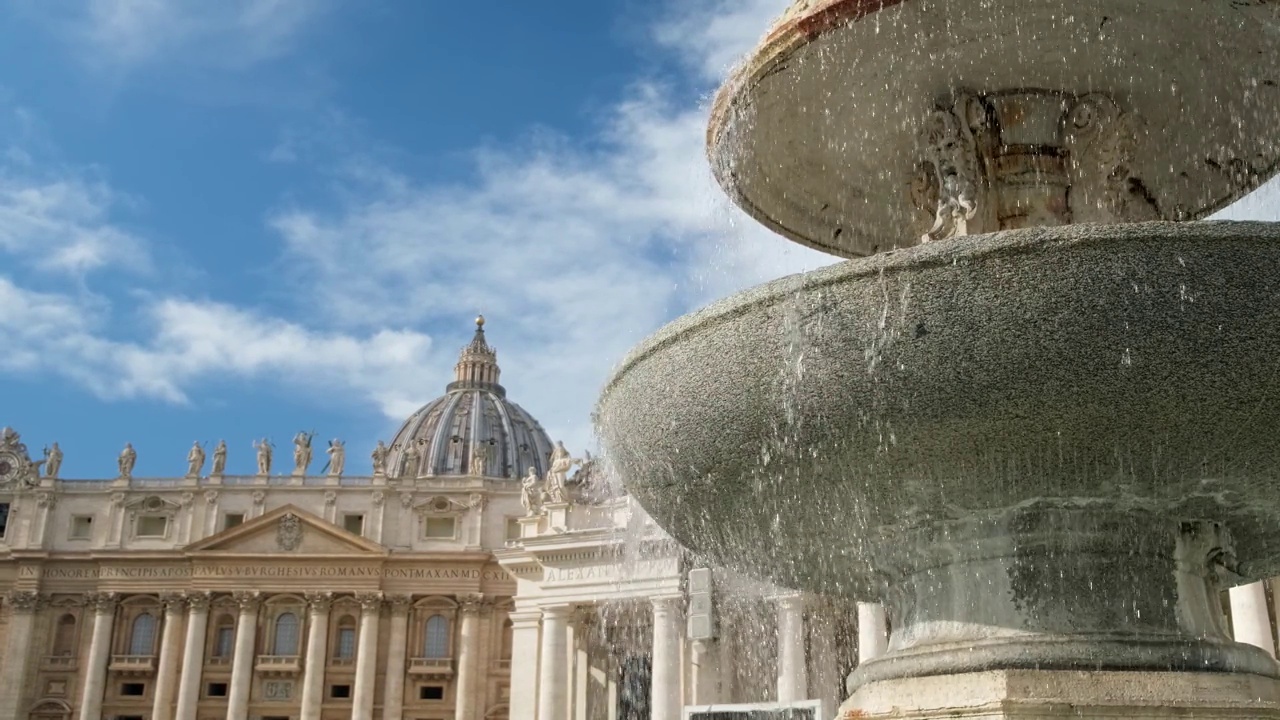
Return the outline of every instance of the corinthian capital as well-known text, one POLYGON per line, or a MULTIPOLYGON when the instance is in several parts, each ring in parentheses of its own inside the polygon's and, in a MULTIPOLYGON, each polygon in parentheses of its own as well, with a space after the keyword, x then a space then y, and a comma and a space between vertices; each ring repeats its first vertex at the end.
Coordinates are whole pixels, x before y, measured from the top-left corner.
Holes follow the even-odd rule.
POLYGON ((108 614, 114 612, 119 603, 119 597, 117 593, 113 592, 95 592, 86 595, 86 604, 94 609, 97 614, 108 614))
POLYGON ((363 592, 355 594, 355 598, 364 612, 375 612, 380 610, 383 600, 383 596, 381 592, 363 592))
POLYGON ((257 609, 260 602, 261 596, 258 591, 237 591, 232 593, 233 600, 242 611, 253 611, 257 609))
POLYGON ((7 593, 4 598, 5 604, 14 612, 31 613, 36 611, 41 606, 44 599, 40 594, 34 591, 18 591, 14 590, 7 593))
POLYGON ((313 612, 322 613, 330 611, 333 601, 333 593, 326 591, 314 591, 306 592, 304 596, 308 605, 313 612))

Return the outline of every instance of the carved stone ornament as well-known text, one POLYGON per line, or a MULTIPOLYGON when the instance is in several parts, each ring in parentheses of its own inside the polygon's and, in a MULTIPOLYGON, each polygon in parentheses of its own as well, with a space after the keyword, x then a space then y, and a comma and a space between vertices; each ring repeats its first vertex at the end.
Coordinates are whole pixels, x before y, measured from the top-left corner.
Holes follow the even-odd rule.
POLYGON ((181 593, 161 593, 159 597, 162 606, 166 614, 179 613, 185 609, 186 601, 185 595, 181 593))
POLYGON ((7 427, 0 430, 0 486, 32 487, 38 484, 38 468, 45 460, 33 462, 30 458, 25 444, 21 442, 19 433, 7 427))
POLYGON ((1105 223, 1150 221, 1162 219, 1157 206, 1141 180, 1134 176, 1132 168, 1142 127, 1140 120, 1132 114, 1123 112, 1111 98, 1100 94, 1089 94, 1078 99, 1064 120, 1064 145, 1069 153, 1068 171, 1071 183, 1070 206, 1073 223, 1098 222, 1105 223))
POLYGON ((87 605, 93 607, 95 612, 99 614, 109 614, 114 612, 119 602, 119 597, 117 593, 113 592, 97 592, 95 593, 89 593, 86 597, 87 605))
POLYGON ((384 504, 385 498, 385 493, 381 491, 374 491, 371 495, 371 503, 373 507, 380 507, 384 504))
POLYGON ((232 593, 232 599, 242 612, 247 611, 253 611, 258 608, 260 601, 260 592, 256 591, 237 591, 232 593))
POLYGON ((110 498, 112 505, 119 507, 119 506, 123 506, 126 500, 126 494, 122 492, 113 492, 110 498))
POLYGON ((331 506, 336 503, 337 493, 331 490, 324 493, 324 504, 327 506, 331 506))
POLYGON ((263 505, 265 501, 266 496, 265 492, 261 490, 256 490, 252 495, 252 501, 254 505, 263 505))
POLYGON ((185 598, 188 606, 192 611, 207 611, 211 604, 212 598, 212 594, 208 592, 196 592, 192 593, 188 593, 185 598))
POLYGON ((990 128, 979 99, 963 93, 951 109, 939 109, 927 118, 920 137, 920 157, 912 187, 913 201, 920 210, 933 212, 933 224, 922 236, 922 243, 970 234, 968 224, 987 203, 987 180, 985 164, 979 154, 979 145, 989 145, 990 128))
POLYGON ((36 497, 37 506, 41 508, 53 508, 56 504, 57 498, 53 493, 47 492, 39 492, 36 497))
POLYGON ((355 598, 364 612, 375 612, 380 610, 383 600, 382 592, 364 592, 355 594, 355 598))
POLYGON ((17 612, 30 613, 35 611, 40 608, 43 599, 41 595, 34 591, 11 591, 4 596, 5 605, 9 607, 12 612, 17 612))
POLYGON ((288 552, 296 551, 300 547, 303 536, 303 529, 301 520, 296 514, 288 513, 279 518, 277 529, 277 545, 280 550, 288 552))
POLYGON ((412 492, 402 492, 399 494, 401 506, 404 508, 409 508, 413 506, 414 496, 412 492))
POLYGON ((333 593, 325 591, 314 591, 312 592, 306 592, 304 596, 309 607, 316 612, 328 612, 333 604, 333 593))
POLYGON ((390 595, 385 598, 393 613, 400 613, 407 612, 413 602, 412 597, 408 595, 390 595))
POLYGON ((478 593, 466 593, 458 595, 458 603, 460 612, 464 614, 473 613, 478 613, 485 602, 485 595, 478 593))

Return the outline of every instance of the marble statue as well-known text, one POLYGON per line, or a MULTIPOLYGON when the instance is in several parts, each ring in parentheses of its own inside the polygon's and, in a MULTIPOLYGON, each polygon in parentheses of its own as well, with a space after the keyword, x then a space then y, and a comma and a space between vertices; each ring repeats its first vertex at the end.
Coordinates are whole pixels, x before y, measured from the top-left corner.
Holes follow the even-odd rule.
POLYGON ((381 475, 386 476, 386 463, 389 450, 386 446, 383 441, 379 440, 372 453, 373 474, 376 476, 381 475))
POLYGON ((489 453, 489 445, 477 441, 472 447, 469 465, 469 474, 477 476, 482 476, 486 475, 487 465, 489 453))
POLYGON ((44 468, 45 476, 52 479, 57 479, 63 458, 63 454, 57 442, 53 442, 51 446, 44 449, 44 468))
POLYGON ((522 488, 521 501, 526 513, 526 517, 531 517, 537 514, 539 510, 540 488, 542 481, 534 467, 530 466, 526 475, 522 480, 521 484, 522 488))
POLYGON ((294 454, 294 459, 295 465, 292 474, 296 476, 300 476, 305 475, 308 468, 312 461, 312 441, 314 433, 299 432, 295 437, 293 441, 295 447, 294 454))
POLYGON ((273 451, 273 446, 268 439, 264 438, 253 445, 257 452, 257 467, 259 475, 269 475, 271 467, 273 451))
POLYGON ((402 455, 402 460, 400 476, 408 476, 412 478, 416 478, 418 474, 419 464, 419 452, 414 442, 410 441, 407 445, 402 455))
POLYGON ((202 471, 206 458, 206 453, 199 441, 195 441, 187 456, 188 464, 187 477, 198 477, 202 471))
POLYGON ((331 476, 342 476, 345 464, 345 445, 343 441, 338 439, 329 441, 329 446, 326 452, 330 458, 328 466, 328 474, 331 476))
POLYGON ((126 443, 118 458, 119 477, 125 479, 131 479, 136 462, 137 455, 135 450, 130 443, 126 443))
POLYGON ((216 476, 220 476, 224 473, 227 455, 227 448, 225 440, 220 440, 216 446, 213 455, 213 460, 212 464, 211 475, 216 476))
POLYGON ((566 484, 568 472, 576 465, 581 463, 580 459, 574 459, 564 446, 562 441, 557 441, 556 446, 550 457, 550 468, 547 473, 544 490, 548 503, 567 503, 566 484))

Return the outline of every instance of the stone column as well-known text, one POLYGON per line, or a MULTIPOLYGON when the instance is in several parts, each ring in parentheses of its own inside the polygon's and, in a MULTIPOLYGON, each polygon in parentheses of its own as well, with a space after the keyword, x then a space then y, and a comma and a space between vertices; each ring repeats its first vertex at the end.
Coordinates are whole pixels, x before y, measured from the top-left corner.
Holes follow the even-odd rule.
POLYGON ((247 720, 255 656, 256 635, 259 603, 260 597, 258 592, 240 591, 232 594, 240 609, 238 616, 227 712, 227 720, 247 720))
POLYGON ((178 675, 178 660, 182 653, 181 636, 181 624, 185 607, 184 597, 176 594, 167 594, 161 597, 164 608, 164 615, 151 720, 171 720, 178 675))
POLYGON ((542 639, 540 657, 540 670, 538 687, 537 720, 567 720, 568 675, 565 660, 568 644, 568 619, 571 609, 570 605, 545 606, 542 610, 542 639))
POLYGON ((878 603, 871 603, 859 602, 857 606, 858 622, 858 662, 861 664, 882 656, 887 650, 887 623, 884 608, 878 603))
POLYGON ((691 656, 693 696, 690 704, 701 706, 711 705, 719 702, 719 649, 714 641, 706 639, 699 639, 691 642, 691 656))
POLYGON ((478 594, 461 596, 459 605, 461 617, 458 648, 457 690, 455 712, 455 720, 474 720, 476 711, 475 702, 480 680, 480 669, 478 665, 480 625, 479 618, 483 597, 478 594))
POLYGON ((358 593, 357 598, 362 607, 360 622, 353 699, 352 720, 373 720, 374 686, 377 658, 379 619, 382 602, 382 596, 380 592, 358 593))
POLYGON ((327 655, 327 646, 330 608, 332 603, 332 592, 311 592, 305 594, 309 607, 308 632, 302 689, 300 714, 301 720, 319 720, 323 695, 323 685, 327 655))
POLYGON ((1238 642, 1250 644, 1261 648, 1274 658, 1277 653, 1271 630, 1264 583, 1260 581, 1231 588, 1229 592, 1234 639, 1238 642))
POLYGON ((680 597, 661 597, 652 599, 653 614, 652 678, 651 695, 651 720, 680 720, 682 704, 681 689, 682 662, 680 597))
POLYGON ((188 609, 181 675, 179 681, 176 720, 196 720, 196 711, 199 698, 204 656, 210 596, 208 593, 197 593, 187 596, 188 609))
POLYGON ((32 651, 32 643, 36 614, 42 603, 42 597, 33 591, 10 591, 4 598, 4 604, 8 613, 8 625, 4 647, 5 659, 0 661, 0 718, 17 718, 25 716, 26 700, 29 691, 30 671, 37 657, 32 651))
POLYGON ((117 604, 117 597, 115 593, 99 593, 91 598, 90 606, 93 610, 93 623, 89 654, 83 675, 83 683, 80 706, 80 720, 100 720, 107 670, 111 653, 111 642, 117 604))
POLYGON ((804 600, 802 596, 790 595, 777 599, 777 699, 779 703, 792 703, 807 700, 807 675, 805 645, 804 600))
POLYGON ((382 720, 402 720, 403 716, 404 685, 407 648, 408 616, 412 600, 409 596, 400 595, 389 598, 390 608, 389 644, 384 684, 384 699, 382 720))
POLYGON ((534 612, 512 612, 509 616, 512 622, 512 661, 510 673, 510 699, 509 706, 512 710, 511 720, 533 720, 527 717, 517 717, 516 712, 530 714, 530 710, 538 707, 539 649, 539 635, 540 613, 534 612))
POLYGON ((571 705, 573 720, 588 720, 589 711, 590 671, 590 638, 596 615, 593 607, 578 607, 572 616, 571 629, 572 644, 569 651, 573 673, 572 683, 573 692, 571 705))

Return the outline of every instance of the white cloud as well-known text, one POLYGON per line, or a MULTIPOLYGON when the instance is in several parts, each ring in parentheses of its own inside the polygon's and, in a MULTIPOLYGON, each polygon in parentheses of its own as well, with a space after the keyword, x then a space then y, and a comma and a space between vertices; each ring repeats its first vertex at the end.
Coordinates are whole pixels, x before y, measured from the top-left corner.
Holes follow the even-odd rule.
POLYGON ((674 51, 705 80, 718 82, 753 47, 761 40, 772 22, 791 4, 790 0, 706 0, 688 4, 659 23, 654 30, 654 39, 674 51))
POLYGON ((31 3, 28 7, 58 30, 90 67, 114 72, 158 61, 227 69, 244 69, 289 52, 302 31, 330 6, 330 0, 217 0, 212 2, 179 0, 81 0, 77 2, 31 3))

